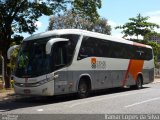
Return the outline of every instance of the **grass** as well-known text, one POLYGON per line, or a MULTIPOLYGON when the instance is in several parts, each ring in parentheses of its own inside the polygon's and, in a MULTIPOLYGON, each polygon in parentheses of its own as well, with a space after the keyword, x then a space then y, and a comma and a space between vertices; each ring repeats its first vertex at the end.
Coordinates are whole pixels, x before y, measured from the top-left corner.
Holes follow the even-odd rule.
POLYGON ((0 92, 0 101, 2 101, 2 99, 9 96, 14 93, 14 90, 12 89, 1 89, 0 92))
POLYGON ((7 93, 5 92, 9 93, 7 92, 13 92, 15 90, 12 88, 8 89, 0 89, 0 93, 7 93))
POLYGON ((11 84, 11 86, 12 88, 9 88, 5 89, 5 87, 3 90, 2 84, 2 80, 0 78, 0 93, 11 92, 15 90, 13 88, 11 84))

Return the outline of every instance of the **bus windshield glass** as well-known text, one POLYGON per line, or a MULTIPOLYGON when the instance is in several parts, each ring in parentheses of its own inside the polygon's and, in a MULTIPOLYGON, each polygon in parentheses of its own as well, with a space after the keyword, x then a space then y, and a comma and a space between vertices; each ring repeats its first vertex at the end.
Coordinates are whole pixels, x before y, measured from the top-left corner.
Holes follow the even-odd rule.
POLYGON ((20 50, 18 59, 17 64, 17 68, 15 72, 16 76, 21 77, 33 77, 45 74, 49 71, 49 66, 48 68, 49 63, 49 59, 45 52, 45 47, 48 40, 42 40, 36 41, 33 40, 24 42, 23 43, 20 50))
MULTIPOLYGON (((68 60, 67 61, 66 65, 70 63, 74 54, 74 52, 77 42, 79 38, 79 35, 73 35, 69 34, 71 35, 67 35, 53 36, 51 37, 38 39, 34 40, 24 41, 21 46, 19 53, 16 67, 15 72, 15 76, 18 77, 29 77, 36 77, 42 75, 48 74, 49 72, 53 72, 54 69, 56 64, 56 60, 52 59, 52 56, 46 54, 46 44, 50 39, 55 38, 64 38, 69 39, 70 42, 66 48, 66 52, 67 51, 64 58, 68 60), (54 68, 51 68, 52 67, 54 68)), ((54 56, 58 59, 60 59, 58 53, 60 54, 60 52, 57 53, 53 52, 55 54, 54 56)))

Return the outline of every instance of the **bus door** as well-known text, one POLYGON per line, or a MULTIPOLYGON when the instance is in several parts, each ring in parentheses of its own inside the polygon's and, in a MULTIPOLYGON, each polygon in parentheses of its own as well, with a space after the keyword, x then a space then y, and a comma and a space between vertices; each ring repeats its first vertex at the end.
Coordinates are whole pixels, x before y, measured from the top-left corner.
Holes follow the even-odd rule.
POLYGON ((62 41, 60 42, 55 43, 52 47, 51 58, 51 69, 53 73, 54 71, 54 93, 57 94, 63 94, 68 92, 68 68, 66 67, 67 65, 67 53, 66 46, 67 42, 62 41))

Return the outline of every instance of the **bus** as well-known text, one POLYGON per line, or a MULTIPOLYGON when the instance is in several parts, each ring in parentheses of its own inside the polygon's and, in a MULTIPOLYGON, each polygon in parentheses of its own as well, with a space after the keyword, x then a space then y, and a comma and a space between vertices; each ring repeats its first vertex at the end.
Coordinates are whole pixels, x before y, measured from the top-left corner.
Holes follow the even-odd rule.
POLYGON ((130 86, 138 89, 142 88, 142 85, 153 82, 154 78, 154 63, 153 50, 151 46, 146 45, 123 39, 124 38, 118 38, 111 36, 89 31, 76 29, 60 29, 37 34, 31 36, 23 40, 22 44, 21 44, 18 56, 15 70, 14 75, 14 85, 15 93, 18 94, 32 95, 49 96, 66 94, 73 93, 77 93, 80 98, 84 98, 88 96, 91 91, 96 90, 118 87, 130 86))

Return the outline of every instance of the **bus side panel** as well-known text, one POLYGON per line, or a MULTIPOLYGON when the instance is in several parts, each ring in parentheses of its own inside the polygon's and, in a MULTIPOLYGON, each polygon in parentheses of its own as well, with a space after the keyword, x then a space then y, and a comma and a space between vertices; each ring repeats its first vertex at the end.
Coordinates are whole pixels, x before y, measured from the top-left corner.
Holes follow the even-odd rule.
POLYGON ((55 73, 55 75, 59 75, 59 78, 55 79, 54 82, 55 84, 54 89, 54 93, 55 95, 64 94, 73 93, 77 92, 78 85, 80 78, 81 75, 88 75, 92 78, 94 78, 95 74, 94 71, 82 70, 69 70, 68 68, 68 71, 59 71, 55 73))
POLYGON ((153 59, 149 61, 145 61, 144 63, 143 72, 143 83, 145 84, 150 83, 154 81, 154 60, 153 59))
MULTIPOLYGON (((125 77, 128 67, 129 63, 129 60, 125 59, 108 58, 104 58, 105 62, 106 60, 107 67, 106 71, 109 71, 110 73, 111 74, 107 76, 109 76, 108 80, 109 78, 112 82, 112 87, 122 87, 123 83, 124 82, 131 82, 129 81, 133 82, 132 81, 127 79, 127 81, 124 81, 125 77)), ((128 83, 130 84, 132 83, 128 83)))
POLYGON ((154 81, 154 68, 150 68, 152 69, 144 69, 143 72, 143 84, 145 84, 150 83, 154 81))
MULTIPOLYGON (((91 64, 92 58, 87 58, 77 61, 72 64, 70 68, 73 72, 73 78, 75 81, 75 82, 79 81, 81 75, 86 74, 88 74, 91 78, 91 80, 92 90, 108 88, 117 87, 121 87, 128 67, 129 61, 129 60, 120 59, 106 58, 99 58, 97 57, 93 59, 96 59, 96 67, 94 68, 92 68, 92 62, 91 64), (100 65, 99 67, 99 63, 105 63, 105 69, 100 65), (100 68, 102 67, 103 69, 100 68)), ((135 83, 133 79, 126 81, 129 82, 131 82, 127 84, 131 84, 135 83)))
POLYGON ((143 69, 142 74, 143 72, 143 84, 149 83, 150 81, 149 82, 150 77, 149 79, 149 74, 150 70, 148 69, 143 69))
POLYGON ((154 68, 153 68, 149 70, 149 83, 153 82, 154 80, 154 68))
POLYGON ((94 81, 95 86, 95 90, 96 89, 111 88, 113 85, 112 79, 113 75, 112 77, 112 72, 107 70, 98 70, 94 72, 97 73, 97 77, 95 83, 94 81))
POLYGON ((67 86, 68 82, 67 78, 68 80, 68 72, 66 70, 63 70, 55 72, 54 76, 56 76, 55 80, 54 78, 54 84, 55 82, 54 87, 54 93, 55 95, 60 94, 62 94, 67 93, 68 89, 67 86))

